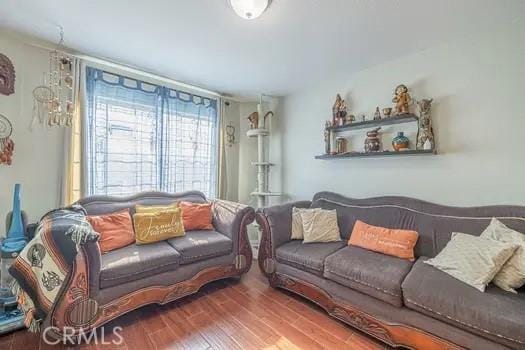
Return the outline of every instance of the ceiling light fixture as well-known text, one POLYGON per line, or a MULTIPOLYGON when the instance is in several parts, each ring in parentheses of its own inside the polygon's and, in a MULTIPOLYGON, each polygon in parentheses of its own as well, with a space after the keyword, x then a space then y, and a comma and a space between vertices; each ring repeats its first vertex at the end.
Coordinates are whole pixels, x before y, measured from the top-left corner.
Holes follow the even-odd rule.
POLYGON ((251 20, 257 18, 263 14, 266 9, 270 6, 271 0, 229 0, 230 5, 237 15, 245 19, 251 20))

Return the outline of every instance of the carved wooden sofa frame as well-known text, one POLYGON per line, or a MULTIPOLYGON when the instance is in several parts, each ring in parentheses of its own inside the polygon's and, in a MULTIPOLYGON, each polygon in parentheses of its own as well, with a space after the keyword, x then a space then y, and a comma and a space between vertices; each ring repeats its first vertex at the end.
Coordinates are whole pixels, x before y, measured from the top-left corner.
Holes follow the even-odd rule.
MULTIPOLYGON (((96 258, 100 251, 97 243, 89 244, 81 248, 77 255, 71 271, 65 284, 60 293, 59 300, 45 319, 43 330, 47 328, 46 337, 63 340, 66 328, 70 339, 78 339, 82 336, 118 317, 148 304, 165 304, 197 292, 204 285, 210 282, 227 278, 238 277, 250 270, 253 258, 251 247, 247 234, 247 226, 255 220, 255 213, 253 208, 236 203, 216 199, 213 203, 214 217, 214 224, 219 220, 230 220, 239 223, 237 227, 231 227, 238 232, 237 246, 233 248, 235 253, 235 258, 230 265, 205 268, 191 278, 172 285, 162 286, 153 286, 139 289, 104 304, 99 304, 94 294, 96 293, 91 286, 90 280, 99 276, 93 276, 93 267, 97 268, 100 263, 96 258)), ((222 222, 223 227, 231 224, 222 222)))

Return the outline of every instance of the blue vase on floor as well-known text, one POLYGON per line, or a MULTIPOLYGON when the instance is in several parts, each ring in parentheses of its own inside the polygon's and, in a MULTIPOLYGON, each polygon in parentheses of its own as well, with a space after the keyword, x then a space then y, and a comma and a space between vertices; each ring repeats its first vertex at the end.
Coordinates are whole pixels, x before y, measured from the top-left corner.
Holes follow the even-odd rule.
POLYGON ((2 254, 6 254, 13 253, 17 253, 21 251, 27 243, 23 225, 21 208, 20 201, 20 184, 15 184, 13 203, 13 208, 10 227, 5 239, 4 239, 0 248, 2 254))

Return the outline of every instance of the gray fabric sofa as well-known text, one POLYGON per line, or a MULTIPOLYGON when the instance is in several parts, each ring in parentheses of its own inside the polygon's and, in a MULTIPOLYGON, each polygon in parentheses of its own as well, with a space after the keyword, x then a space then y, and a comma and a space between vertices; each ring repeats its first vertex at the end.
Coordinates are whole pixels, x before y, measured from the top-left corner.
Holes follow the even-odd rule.
MULTIPOLYGON (((147 304, 155 303, 164 304, 190 294, 197 292, 201 286, 211 281, 231 277, 238 277, 250 269, 252 261, 252 252, 247 236, 247 226, 256 218, 253 208, 236 203, 216 199, 213 203, 213 225, 216 230, 204 231, 187 231, 185 236, 146 245, 132 245, 101 255, 98 243, 89 243, 83 246, 76 259, 74 269, 68 280, 68 285, 65 289, 76 293, 64 293, 47 318, 44 325, 56 328, 58 338, 63 327, 73 327, 77 333, 87 332, 123 314, 147 304)), ((150 192, 124 198, 97 196, 83 199, 78 202, 91 215, 115 212, 128 207, 133 215, 135 205, 164 205, 179 201, 202 203, 206 202, 205 196, 196 190, 177 194, 150 192)))
POLYGON ((297 202, 258 210, 257 220, 263 231, 258 264, 273 286, 293 291, 317 303, 333 316, 391 345, 419 349, 525 349, 525 292, 523 288, 516 294, 505 292, 492 285, 483 293, 424 263, 425 259, 436 256, 445 246, 455 231, 479 236, 494 216, 518 232, 525 232, 525 207, 513 206, 500 206, 465 208, 443 206, 405 197, 385 197, 365 199, 353 199, 329 192, 322 192, 315 195, 312 201, 297 202), (415 230, 420 234, 415 250, 417 260, 413 262, 346 245, 356 220, 383 227, 415 230), (293 207, 336 209, 343 242, 306 244, 291 240, 291 214, 293 207))

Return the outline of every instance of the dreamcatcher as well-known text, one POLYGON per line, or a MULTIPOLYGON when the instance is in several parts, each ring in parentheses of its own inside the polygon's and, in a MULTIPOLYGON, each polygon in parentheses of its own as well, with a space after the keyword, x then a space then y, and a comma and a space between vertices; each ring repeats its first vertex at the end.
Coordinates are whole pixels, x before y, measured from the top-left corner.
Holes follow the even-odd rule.
POLYGON ((4 164, 11 165, 12 163, 12 158, 14 150, 14 143, 11 138, 12 132, 13 131, 11 122, 4 116, 0 114, 0 164, 4 164))
POLYGON ((31 125, 31 129, 37 123, 41 125, 49 125, 50 118, 49 117, 51 104, 54 98, 53 92, 50 88, 46 83, 45 73, 44 75, 43 84, 36 87, 33 91, 33 117, 31 125))
POLYGON ((48 79, 44 78, 43 85, 36 87, 33 92, 34 104, 32 126, 35 122, 51 127, 55 126, 60 127, 68 127, 72 126, 74 110, 74 101, 75 95, 74 90, 74 68, 75 64, 73 57, 65 53, 64 38, 64 33, 62 27, 60 27, 60 40, 55 50, 50 53, 49 70, 48 79))

